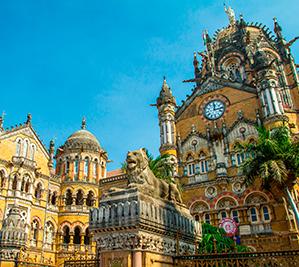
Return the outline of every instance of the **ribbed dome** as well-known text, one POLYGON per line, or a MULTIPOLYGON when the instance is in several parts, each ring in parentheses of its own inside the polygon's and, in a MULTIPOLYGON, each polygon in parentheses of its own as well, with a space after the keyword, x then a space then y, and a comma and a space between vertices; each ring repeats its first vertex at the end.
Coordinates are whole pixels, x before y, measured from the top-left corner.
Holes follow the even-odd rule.
POLYGON ((100 144, 96 137, 90 132, 85 129, 85 119, 82 123, 82 125, 81 129, 69 136, 64 145, 64 148, 68 150, 78 150, 76 149, 90 150, 95 152, 99 152, 101 149, 100 144))

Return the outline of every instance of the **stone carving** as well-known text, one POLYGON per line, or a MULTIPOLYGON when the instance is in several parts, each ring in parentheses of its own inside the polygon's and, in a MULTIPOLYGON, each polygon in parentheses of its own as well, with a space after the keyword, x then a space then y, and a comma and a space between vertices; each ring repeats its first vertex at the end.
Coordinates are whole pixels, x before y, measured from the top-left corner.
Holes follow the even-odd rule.
POLYGON ((190 208, 191 215, 192 214, 201 213, 201 212, 209 210, 209 208, 207 204, 203 202, 199 201, 197 201, 197 202, 193 204, 190 208))
POLYGON ((130 152, 128 152, 126 161, 127 163, 127 172, 129 183, 129 188, 136 187, 142 192, 151 196, 155 197, 159 197, 163 199, 170 200, 180 203, 182 203, 182 199, 179 191, 175 183, 168 183, 164 181, 157 178, 150 169, 148 165, 148 158, 144 149, 141 149, 130 152))
POLYGON ((205 192, 205 196, 208 198, 212 198, 216 197, 217 193, 217 191, 216 187, 212 186, 210 186, 206 188, 205 192))
MULTIPOLYGON (((150 234, 144 233, 135 234, 137 233, 114 233, 99 237, 97 241, 98 241, 99 248, 101 251, 117 249, 139 249, 166 254, 167 255, 174 255, 176 252, 176 243, 177 243, 175 239, 170 239, 166 237, 156 236, 150 234)), ((194 247, 190 244, 180 241, 179 246, 180 253, 183 254, 190 253, 188 254, 194 253, 194 247)))
POLYGON ((267 202, 266 198, 259 194, 251 194, 251 195, 247 197, 246 202, 246 204, 260 204, 265 203, 267 202))
POLYGON ((232 185, 233 192, 237 194, 242 194, 245 190, 246 189, 245 184, 241 183, 243 182, 238 181, 236 182, 232 185))
POLYGON ((224 209, 235 207, 236 205, 235 201, 233 199, 226 197, 222 199, 218 202, 217 207, 218 208, 226 208, 224 209))

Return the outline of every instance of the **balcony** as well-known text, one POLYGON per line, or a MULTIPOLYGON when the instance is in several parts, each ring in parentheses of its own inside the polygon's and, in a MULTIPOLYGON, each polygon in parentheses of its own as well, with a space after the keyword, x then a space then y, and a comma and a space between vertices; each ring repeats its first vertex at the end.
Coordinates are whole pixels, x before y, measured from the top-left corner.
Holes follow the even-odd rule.
POLYGON ((12 162, 15 164, 35 169, 37 166, 36 162, 27 158, 19 156, 13 156, 12 158, 12 162))
POLYGON ((206 174, 197 174, 193 176, 191 176, 190 175, 189 180, 188 184, 194 184, 203 182, 208 181, 208 175, 206 174))
POLYGON ((267 234, 272 233, 272 228, 270 223, 262 223, 258 224, 252 224, 251 227, 251 234, 267 234))

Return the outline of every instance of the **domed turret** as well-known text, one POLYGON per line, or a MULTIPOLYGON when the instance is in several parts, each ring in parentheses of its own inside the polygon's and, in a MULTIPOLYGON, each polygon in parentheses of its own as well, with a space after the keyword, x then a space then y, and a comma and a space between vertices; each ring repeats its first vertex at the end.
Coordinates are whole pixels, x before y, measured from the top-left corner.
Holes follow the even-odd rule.
POLYGON ((71 151, 78 150, 85 151, 100 152, 101 150, 100 144, 96 137, 90 132, 86 129, 86 122, 84 118, 82 121, 81 129, 75 132, 67 138, 67 139, 64 145, 64 150, 67 151, 71 151))
POLYGON ((80 181, 96 183, 100 178, 104 178, 106 174, 107 153, 101 148, 100 143, 96 137, 90 132, 86 128, 86 121, 84 117, 82 121, 81 129, 75 132, 68 137, 64 145, 58 149, 56 157, 57 161, 57 165, 56 170, 58 174, 61 174, 64 181, 80 181))

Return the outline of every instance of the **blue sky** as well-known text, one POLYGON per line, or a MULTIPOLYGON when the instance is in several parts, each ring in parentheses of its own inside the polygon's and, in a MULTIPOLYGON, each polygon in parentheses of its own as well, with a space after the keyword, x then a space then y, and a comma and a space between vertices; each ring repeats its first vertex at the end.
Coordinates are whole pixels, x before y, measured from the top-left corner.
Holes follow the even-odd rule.
MULTIPOLYGON (((0 112, 6 111, 5 127, 17 124, 26 120, 26 115, 29 111, 33 117, 33 125, 43 141, 48 144, 50 139, 54 138, 57 145, 61 145, 71 133, 80 128, 82 116, 86 116, 88 129, 95 134, 113 162, 109 164, 108 169, 118 168, 124 159, 127 151, 141 147, 147 147, 153 154, 158 155, 159 137, 157 110, 149 105, 155 101, 162 84, 162 78, 165 74, 179 104, 191 90, 192 84, 183 84, 182 80, 193 77, 193 52, 203 50, 201 35, 204 29, 208 29, 211 34, 217 29, 227 25, 228 20, 223 10, 223 1, 187 0, 148 0, 92 0, 86 1, 72 0, 15 1, 0 1, 0 112)), ((275 0, 237 0, 225 2, 234 8, 236 15, 243 14, 245 20, 261 22, 273 28, 272 17, 277 16, 287 40, 299 35, 297 12, 299 8, 298 0, 281 1, 275 0)), ((299 64, 299 42, 293 45, 292 50, 299 64)))

